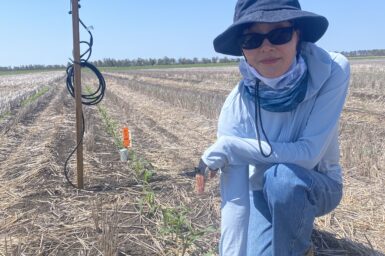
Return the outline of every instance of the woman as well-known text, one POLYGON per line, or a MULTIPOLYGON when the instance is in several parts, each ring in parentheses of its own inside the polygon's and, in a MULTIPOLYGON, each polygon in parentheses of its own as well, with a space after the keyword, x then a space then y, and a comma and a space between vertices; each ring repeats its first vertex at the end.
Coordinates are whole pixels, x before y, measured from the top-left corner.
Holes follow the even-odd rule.
POLYGON ((325 17, 301 10, 298 0, 239 0, 235 7, 234 23, 214 40, 214 47, 217 52, 237 56, 244 56, 245 60, 240 62, 240 71, 243 78, 226 99, 219 118, 217 141, 204 152, 199 167, 199 171, 220 169, 222 204, 220 254, 228 256, 242 255, 312 255, 311 234, 315 217, 323 215, 333 210, 340 202, 342 195, 342 180, 339 159, 338 124, 348 88, 350 74, 348 61, 340 54, 327 52, 314 44, 325 32, 329 24, 325 17))

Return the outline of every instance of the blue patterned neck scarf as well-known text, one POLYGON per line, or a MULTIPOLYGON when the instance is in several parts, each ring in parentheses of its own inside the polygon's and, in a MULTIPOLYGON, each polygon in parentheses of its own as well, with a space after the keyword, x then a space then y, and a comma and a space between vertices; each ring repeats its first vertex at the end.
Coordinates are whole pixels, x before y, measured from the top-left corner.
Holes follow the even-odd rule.
POLYGON ((271 112, 288 112, 293 110, 304 100, 307 89, 307 67, 305 62, 301 56, 298 60, 294 62, 289 70, 283 75, 277 78, 266 78, 262 76, 251 66, 244 60, 242 60, 239 67, 243 78, 241 82, 245 87, 249 95, 255 99, 258 94, 259 105, 264 109, 271 112))

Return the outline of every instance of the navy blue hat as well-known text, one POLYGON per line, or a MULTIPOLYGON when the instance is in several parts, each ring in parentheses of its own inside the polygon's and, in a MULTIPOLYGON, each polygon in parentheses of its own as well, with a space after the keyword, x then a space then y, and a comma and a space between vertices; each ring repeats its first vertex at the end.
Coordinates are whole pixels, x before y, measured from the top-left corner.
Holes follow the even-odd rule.
POLYGON ((244 29, 253 23, 259 22, 264 23, 271 23, 287 21, 292 21, 301 32, 301 41, 315 42, 321 38, 326 31, 328 26, 328 22, 326 18, 311 12, 303 11, 298 1, 299 0, 238 0, 235 8, 234 21, 230 27, 214 39, 214 48, 217 52, 230 55, 238 56, 242 56, 242 51, 238 42, 238 38, 242 34, 244 29))

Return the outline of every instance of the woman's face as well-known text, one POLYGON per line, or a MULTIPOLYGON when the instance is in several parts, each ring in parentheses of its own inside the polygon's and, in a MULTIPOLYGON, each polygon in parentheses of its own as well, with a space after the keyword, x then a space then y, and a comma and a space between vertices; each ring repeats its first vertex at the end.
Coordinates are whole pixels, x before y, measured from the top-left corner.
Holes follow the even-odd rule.
MULTIPOLYGON (((278 45, 272 44, 269 40, 265 38, 261 46, 257 48, 253 49, 243 49, 244 56, 246 57, 248 63, 253 67, 263 76, 270 78, 278 77, 285 73, 290 67, 296 55, 296 51, 299 38, 299 30, 294 30, 293 35, 290 41, 284 44, 278 45)), ((255 33, 266 34, 275 29, 279 28, 288 27, 292 26, 290 22, 286 21, 285 22, 275 23, 256 23, 246 30, 243 34, 255 33)))

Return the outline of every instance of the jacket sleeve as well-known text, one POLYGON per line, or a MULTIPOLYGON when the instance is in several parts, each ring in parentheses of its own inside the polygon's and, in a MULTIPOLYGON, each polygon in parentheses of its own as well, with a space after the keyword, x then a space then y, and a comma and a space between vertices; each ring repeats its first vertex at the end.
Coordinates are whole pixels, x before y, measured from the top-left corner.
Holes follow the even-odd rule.
MULTIPOLYGON (((225 138, 237 137, 242 138, 244 127, 244 123, 242 119, 243 108, 245 107, 242 101, 240 92, 241 88, 239 83, 231 92, 227 97, 222 107, 218 120, 217 141, 207 149, 205 151, 202 157, 202 159, 210 169, 220 169, 228 165, 227 156, 231 153, 227 152, 224 152, 222 147, 227 147, 228 143, 225 138)), ((247 165, 247 162, 242 162, 243 165, 247 165)))
MULTIPOLYGON (((202 159, 210 169, 220 169, 229 165, 243 165, 247 168, 249 164, 266 163, 263 156, 261 155, 258 147, 253 147, 252 141, 256 141, 249 138, 248 134, 255 134, 255 127, 252 120, 249 117, 250 113, 242 97, 242 86, 238 85, 227 97, 220 114, 218 124, 217 141, 204 152, 202 159)), ((269 148, 265 142, 262 142, 264 146, 264 152, 268 152, 269 148)))
MULTIPOLYGON (((338 122, 344 103, 346 97, 350 74, 349 65, 345 58, 341 57, 340 63, 334 62, 331 75, 319 92, 306 126, 302 134, 299 139, 293 142, 271 142, 273 152, 271 156, 267 158, 262 156, 256 139, 242 138, 235 133, 223 132, 219 129, 219 138, 210 148, 206 150, 202 158, 207 165, 211 168, 221 168, 227 165, 254 164, 262 164, 289 163, 298 165, 308 169, 313 169, 319 162, 333 139, 336 131, 338 131, 338 122)), ((266 142, 261 141, 262 150, 267 154, 270 149, 266 142)))

